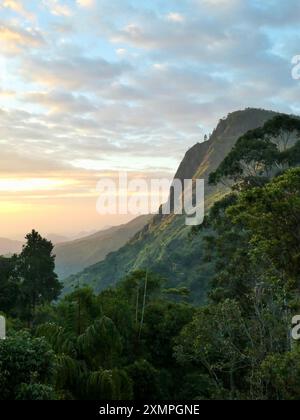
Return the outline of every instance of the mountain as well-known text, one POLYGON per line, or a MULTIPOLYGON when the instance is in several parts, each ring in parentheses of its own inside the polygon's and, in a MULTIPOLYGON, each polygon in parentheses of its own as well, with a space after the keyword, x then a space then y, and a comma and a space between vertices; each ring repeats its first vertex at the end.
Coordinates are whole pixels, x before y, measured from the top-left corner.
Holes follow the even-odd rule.
MULTIPOLYGON (((24 244, 24 242, 16 240, 13 240, 5 238, 0 238, 0 255, 6 255, 19 254, 22 250, 22 248, 24 244)), ((45 237, 49 240, 54 244, 58 244, 64 242, 65 242, 69 239, 66 237, 54 234, 49 234, 45 237)))
MULTIPOLYGON (((192 299, 198 302, 206 300, 207 280, 212 276, 214 268, 213 263, 204 261, 203 254, 203 235, 190 236, 191 228, 185 225, 185 217, 172 214, 168 216, 156 215, 150 221, 130 242, 116 252, 110 254, 102 261, 65 280, 65 289, 70 290, 76 284, 89 284, 98 292, 116 283, 129 273, 137 269, 148 269, 164 276, 167 280, 169 287, 190 287, 192 299)), ((176 173, 175 178, 184 179, 205 179, 205 203, 207 209, 227 192, 223 186, 214 187, 207 184, 209 174, 217 168, 224 158, 231 150, 240 136, 250 130, 262 126, 265 122, 274 117, 276 113, 259 109, 248 109, 229 114, 225 119, 220 120, 216 128, 208 141, 196 144, 187 152, 176 173)))
POLYGON ((60 278, 64 278, 70 275, 78 272, 91 265, 101 261, 112 251, 116 251, 126 244, 133 236, 147 224, 151 216, 141 216, 128 223, 123 225, 102 230, 89 236, 69 242, 58 244, 55 246, 54 253, 56 256, 56 272, 60 278))
POLYGON ((48 234, 47 233, 46 238, 50 241, 55 245, 66 242, 70 239, 66 237, 61 235, 55 234, 48 234))
POLYGON ((101 231, 106 230, 106 227, 105 227, 102 229, 98 230, 96 229, 88 231, 82 231, 70 236, 69 239, 71 241, 72 241, 85 238, 86 237, 90 236, 95 234, 101 230, 101 231))
POLYGON ((3 255, 16 254, 21 252, 23 244, 21 241, 17 241, 4 238, 0 238, 0 255, 3 255))

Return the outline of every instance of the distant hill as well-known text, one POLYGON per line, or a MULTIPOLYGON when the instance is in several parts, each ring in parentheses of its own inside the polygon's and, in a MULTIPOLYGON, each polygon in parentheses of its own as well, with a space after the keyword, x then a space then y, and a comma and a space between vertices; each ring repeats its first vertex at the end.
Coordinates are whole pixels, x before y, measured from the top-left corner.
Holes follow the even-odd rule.
POLYGON ((6 238, 0 238, 0 255, 5 255, 16 254, 20 253, 22 249, 23 243, 20 241, 11 240, 6 238))
POLYGON ((70 239, 69 238, 61 235, 55 234, 47 234, 46 237, 49 241, 51 241, 54 245, 66 242, 70 239))
MULTIPOLYGON (((172 214, 168 216, 157 215, 127 244, 116 252, 110 254, 102 261, 65 280, 65 291, 69 290, 78 283, 89 284, 98 292, 118 282, 127 274, 137 269, 148 269, 162 275, 167 279, 169 287, 185 286, 191 289, 193 300, 198 302, 206 300, 207 282, 211 278, 214 268, 213 262, 204 262, 203 257, 203 236, 190 237, 191 228, 185 225, 185 217, 172 214)), ((233 112, 220 121, 208 141, 196 144, 187 152, 178 169, 175 178, 184 179, 196 178, 205 180, 206 207, 208 208, 228 191, 223 186, 213 187, 208 185, 209 174, 216 169, 224 158, 231 150, 240 136, 251 130, 264 125, 264 123, 275 116, 275 112, 258 109, 247 109, 243 111, 233 112)))
POLYGON ((54 253, 56 256, 56 272, 61 279, 78 272, 91 265, 101 261, 111 252, 116 251, 122 247, 139 231, 149 222, 151 216, 140 216, 127 224, 102 230, 96 233, 83 238, 56 245, 54 249, 54 253))

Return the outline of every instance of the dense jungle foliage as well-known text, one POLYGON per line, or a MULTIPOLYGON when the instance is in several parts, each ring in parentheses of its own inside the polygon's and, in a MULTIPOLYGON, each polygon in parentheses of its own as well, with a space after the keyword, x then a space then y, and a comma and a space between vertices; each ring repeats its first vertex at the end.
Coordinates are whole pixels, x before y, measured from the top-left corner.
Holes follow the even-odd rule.
POLYGON ((291 336, 293 316, 300 314, 299 288, 300 266, 300 120, 287 116, 277 116, 260 129, 252 131, 241 137, 232 151, 210 178, 211 183, 223 182, 231 186, 232 192, 214 204, 201 227, 192 229, 191 236, 204 235, 205 257, 215 267, 209 280, 209 290, 206 305, 196 306, 190 303, 188 288, 167 288, 164 279, 149 270, 141 270, 129 275, 114 287, 96 294, 88 287, 78 287, 71 293, 58 300, 61 288, 54 271, 53 245, 34 231, 27 236, 27 243, 19 257, 0 259, 0 308, 8 322, 8 338, 0 342, 0 399, 54 399, 107 400, 154 399, 296 400, 300 399, 300 346, 291 336))

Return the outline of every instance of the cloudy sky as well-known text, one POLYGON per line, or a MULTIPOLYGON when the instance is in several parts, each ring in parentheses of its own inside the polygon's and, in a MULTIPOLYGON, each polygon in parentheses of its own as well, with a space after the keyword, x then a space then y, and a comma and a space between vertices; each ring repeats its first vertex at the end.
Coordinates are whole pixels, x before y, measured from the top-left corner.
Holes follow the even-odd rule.
POLYGON ((130 0, 0 0, 0 199, 0 236, 18 237, 34 227, 43 232, 69 233, 96 228, 126 220, 101 217, 96 212, 96 183, 99 177, 127 170, 134 176, 156 177, 172 175, 187 149, 213 129, 219 119, 234 110, 254 106, 294 113, 300 112, 300 83, 291 77, 291 58, 300 52, 300 0, 130 0))

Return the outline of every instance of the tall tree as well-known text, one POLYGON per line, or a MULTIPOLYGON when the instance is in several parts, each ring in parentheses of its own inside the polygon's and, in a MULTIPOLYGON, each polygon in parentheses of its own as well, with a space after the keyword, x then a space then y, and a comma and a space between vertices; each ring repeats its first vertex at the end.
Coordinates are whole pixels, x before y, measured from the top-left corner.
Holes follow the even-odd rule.
POLYGON ((19 283, 17 274, 15 268, 17 256, 14 256, 11 258, 0 257, 0 311, 1 311, 9 315, 16 311, 15 310, 17 305, 19 290, 19 283))
POLYGON ((262 188, 255 188, 242 194, 241 195, 237 204, 228 210, 228 214, 232 219, 234 223, 238 223, 244 225, 251 233, 250 241, 253 247, 253 253, 261 255, 269 260, 283 277, 285 281, 289 281, 295 286, 299 286, 300 262, 300 168, 295 168, 287 171, 281 176, 276 178, 262 188))
POLYGON ((20 255, 18 263, 18 269, 21 280, 20 291, 21 289, 21 297, 24 307, 24 314, 27 319, 31 320, 35 313, 36 307, 41 304, 50 303, 58 297, 61 290, 61 285, 55 273, 55 256, 52 254, 53 250, 53 244, 49 241, 41 237, 39 233, 34 230, 26 236, 27 242, 20 255))

